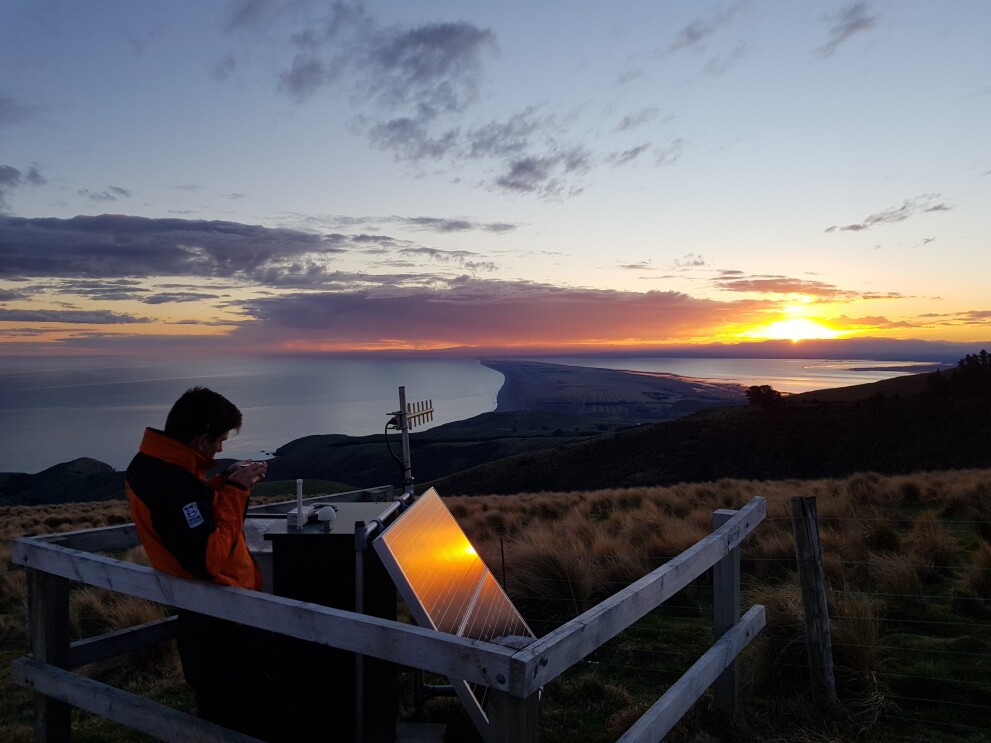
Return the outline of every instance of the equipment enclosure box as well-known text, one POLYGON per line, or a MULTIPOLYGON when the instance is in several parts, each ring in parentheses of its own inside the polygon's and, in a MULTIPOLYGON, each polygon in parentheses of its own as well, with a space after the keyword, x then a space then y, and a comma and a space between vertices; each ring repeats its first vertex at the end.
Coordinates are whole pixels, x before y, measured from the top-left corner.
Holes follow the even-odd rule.
MULTIPOLYGON (((398 709, 397 667, 392 663, 364 656, 359 664, 356 654, 291 638, 282 638, 285 644, 283 656, 289 664, 293 688, 284 690, 287 698, 285 713, 288 728, 298 740, 360 740, 375 743, 394 741, 398 709)), ((395 620, 397 597, 395 586, 374 550, 355 551, 355 525, 359 522, 369 523, 385 511, 391 503, 336 503, 337 516, 330 531, 322 524, 306 524, 301 531, 283 521, 270 528, 264 535, 272 544, 273 594, 349 611, 356 611, 361 599, 364 614, 395 620), (358 576, 364 576, 361 585, 357 583, 358 576)))

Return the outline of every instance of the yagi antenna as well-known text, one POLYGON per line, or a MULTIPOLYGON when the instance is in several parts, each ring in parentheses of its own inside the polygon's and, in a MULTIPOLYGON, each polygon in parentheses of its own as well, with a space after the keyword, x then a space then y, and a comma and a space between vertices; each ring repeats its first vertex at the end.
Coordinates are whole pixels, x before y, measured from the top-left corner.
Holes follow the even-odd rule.
POLYGON ((406 403, 405 386, 399 388, 399 410, 388 415, 392 416, 386 428, 401 431, 403 451, 403 482, 404 490, 411 490, 413 482, 411 471, 409 436, 409 431, 416 426, 433 420, 434 410, 431 399, 414 403, 406 403))

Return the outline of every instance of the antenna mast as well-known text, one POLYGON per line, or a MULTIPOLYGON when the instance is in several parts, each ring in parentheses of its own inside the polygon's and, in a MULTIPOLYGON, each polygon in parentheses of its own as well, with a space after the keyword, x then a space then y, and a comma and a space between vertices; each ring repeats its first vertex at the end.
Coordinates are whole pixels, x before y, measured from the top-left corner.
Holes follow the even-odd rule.
POLYGON ((419 424, 432 421, 434 412, 431 399, 414 403, 406 403, 406 397, 405 386, 398 387, 400 410, 389 414, 393 417, 387 427, 401 431, 403 458, 403 485, 404 491, 411 491, 414 482, 411 472, 411 464, 409 434, 410 430, 419 424))

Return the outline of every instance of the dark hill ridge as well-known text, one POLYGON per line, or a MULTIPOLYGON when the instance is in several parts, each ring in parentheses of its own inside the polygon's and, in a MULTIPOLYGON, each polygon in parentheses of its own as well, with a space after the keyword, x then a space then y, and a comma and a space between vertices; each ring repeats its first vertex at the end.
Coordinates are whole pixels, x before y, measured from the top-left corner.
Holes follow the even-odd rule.
POLYGON ((775 406, 712 409, 675 421, 646 426, 544 452, 522 455, 452 475, 435 483, 444 494, 505 494, 529 491, 566 491, 712 480, 723 478, 770 479, 841 477, 863 471, 891 474, 948 469, 991 467, 991 395, 964 395, 933 385, 927 373, 843 389, 789 396, 775 406))
MULTIPOLYGON (((619 426, 591 421, 588 417, 566 414, 516 411, 505 413, 488 413, 411 434, 410 441, 413 471, 418 481, 431 480, 485 463, 523 453, 557 447, 615 430, 619 426)), ((389 453, 382 435, 355 437, 336 435, 307 436, 279 448, 269 465, 269 478, 275 480, 302 478, 345 481, 357 488, 400 482, 401 477, 399 466, 389 453)), ((399 434, 393 433, 389 439, 396 456, 402 454, 399 434)))
POLYGON ((90 458, 81 458, 56 465, 34 475, 21 473, 0 473, 0 505, 58 503, 76 501, 97 501, 124 497, 124 473, 115 471, 111 466, 90 458))

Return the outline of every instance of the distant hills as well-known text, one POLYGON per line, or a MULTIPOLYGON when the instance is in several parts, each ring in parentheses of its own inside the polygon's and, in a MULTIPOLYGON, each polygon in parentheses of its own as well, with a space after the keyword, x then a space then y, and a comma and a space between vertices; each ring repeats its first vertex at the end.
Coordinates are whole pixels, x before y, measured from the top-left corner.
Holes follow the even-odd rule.
POLYGON ((69 462, 56 465, 36 474, 14 473, 0 473, 0 505, 29 505, 78 501, 95 501, 124 497, 124 473, 116 471, 109 465, 90 458, 80 458, 69 462))

